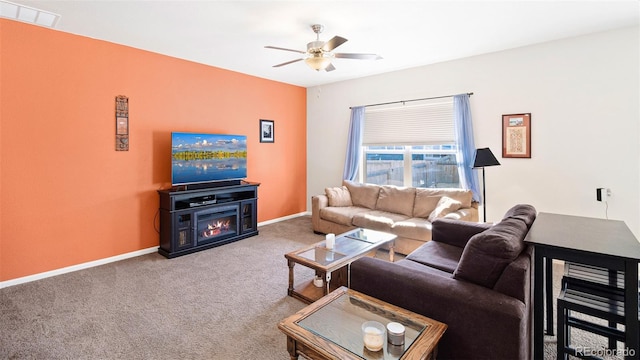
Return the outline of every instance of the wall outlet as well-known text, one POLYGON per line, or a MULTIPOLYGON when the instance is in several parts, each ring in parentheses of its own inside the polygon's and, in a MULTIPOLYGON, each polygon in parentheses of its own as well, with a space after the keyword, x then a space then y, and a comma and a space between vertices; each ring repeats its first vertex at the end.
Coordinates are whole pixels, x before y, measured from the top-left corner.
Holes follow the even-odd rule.
POLYGON ((596 191, 596 200, 600 202, 605 202, 607 201, 607 197, 610 196, 611 192, 611 190, 607 188, 597 188, 596 191))

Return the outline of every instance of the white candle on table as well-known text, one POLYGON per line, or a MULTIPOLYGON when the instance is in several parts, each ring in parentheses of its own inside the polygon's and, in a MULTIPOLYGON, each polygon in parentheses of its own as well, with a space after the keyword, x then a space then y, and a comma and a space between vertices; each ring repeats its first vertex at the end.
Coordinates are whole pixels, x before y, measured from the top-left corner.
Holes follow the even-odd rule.
POLYGON ((384 341, 383 336, 383 332, 378 329, 374 327, 366 327, 364 330, 364 336, 363 340, 366 348, 371 351, 378 351, 383 348, 384 341))
POLYGON ((335 234, 331 233, 327 234, 326 235, 326 239, 325 237, 326 243, 326 248, 329 249, 333 249, 333 248, 335 244, 335 234))

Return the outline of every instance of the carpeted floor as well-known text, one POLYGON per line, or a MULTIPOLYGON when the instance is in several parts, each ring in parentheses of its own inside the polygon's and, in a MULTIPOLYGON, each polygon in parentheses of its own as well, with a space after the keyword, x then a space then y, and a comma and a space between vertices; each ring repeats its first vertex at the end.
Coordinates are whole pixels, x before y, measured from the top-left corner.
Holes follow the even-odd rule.
MULTIPOLYGON (((277 322, 303 308, 305 304, 286 295, 288 272, 284 254, 324 238, 311 232, 310 217, 300 217, 259 228, 260 235, 216 248, 169 260, 157 254, 152 254, 28 283, 0 289, 0 359, 262 359, 288 359, 284 335, 277 329, 277 322)), ((547 360, 555 358, 555 338, 546 339, 547 360)), ((296 265, 296 279, 312 278, 313 271, 296 265)))
POLYGON ((283 254, 324 238, 311 232, 310 218, 302 217, 259 228, 261 235, 208 250, 168 260, 156 253, 7 288, 0 290, 0 359, 288 359, 284 335, 277 329, 277 322, 304 307, 304 303, 287 296, 288 270, 283 254))

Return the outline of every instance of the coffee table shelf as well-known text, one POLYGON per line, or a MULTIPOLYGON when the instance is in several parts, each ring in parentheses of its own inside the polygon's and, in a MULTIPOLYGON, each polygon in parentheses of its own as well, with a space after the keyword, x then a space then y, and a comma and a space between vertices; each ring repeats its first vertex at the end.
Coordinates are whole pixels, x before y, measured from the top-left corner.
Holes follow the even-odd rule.
MULTIPOLYGON (((328 293, 334 291, 340 287, 348 285, 348 266, 345 266, 337 270, 331 272, 331 280, 329 283, 329 288, 327 293, 326 286, 318 287, 313 284, 313 280, 309 280, 301 281, 295 284, 295 289, 287 294, 307 303, 311 303, 319 299, 328 293)), ((322 276, 322 272, 320 275, 323 279, 327 278, 322 276)))

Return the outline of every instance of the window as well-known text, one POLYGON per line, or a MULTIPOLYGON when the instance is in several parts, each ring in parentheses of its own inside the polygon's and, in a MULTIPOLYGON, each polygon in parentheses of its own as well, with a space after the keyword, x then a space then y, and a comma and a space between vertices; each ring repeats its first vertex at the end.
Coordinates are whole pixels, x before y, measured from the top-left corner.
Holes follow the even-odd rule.
POLYGON ((457 148, 455 144, 439 145, 389 146, 365 146, 363 152, 365 158, 363 172, 364 182, 385 185, 439 188, 457 188, 461 187, 459 178, 456 154, 457 148))
POLYGON ((404 104, 383 108, 366 109, 363 140, 363 157, 361 175, 364 182, 385 185, 407 186, 418 187, 457 188, 461 187, 458 173, 457 148, 454 131, 453 116, 453 98, 440 98, 409 105, 404 104))

